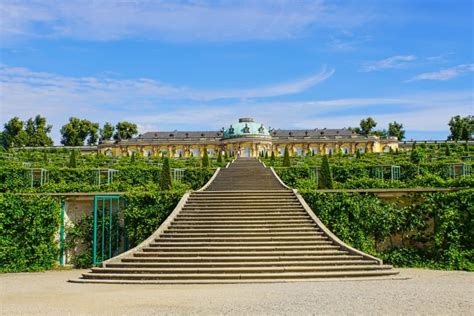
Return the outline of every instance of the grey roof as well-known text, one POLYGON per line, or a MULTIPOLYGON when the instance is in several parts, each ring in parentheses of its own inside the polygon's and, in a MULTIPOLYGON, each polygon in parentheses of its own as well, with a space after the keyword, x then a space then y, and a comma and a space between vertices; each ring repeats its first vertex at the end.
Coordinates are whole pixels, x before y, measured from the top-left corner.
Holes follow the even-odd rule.
MULTIPOLYGON (((137 138, 142 140, 149 139, 165 139, 169 140, 173 139, 198 138, 222 138, 224 134, 223 131, 180 131, 174 130, 176 131, 147 132, 141 135, 137 138)), ((345 136, 349 136, 353 135, 352 131, 345 129, 311 129, 303 130, 305 129, 298 130, 276 129, 272 129, 269 134, 273 137, 290 137, 288 136, 297 137, 324 137, 345 136)))
POLYGON ((290 136, 297 137, 313 137, 334 136, 349 136, 353 135, 351 130, 346 129, 319 129, 297 130, 290 130, 274 129, 269 132, 272 137, 286 137, 290 136))

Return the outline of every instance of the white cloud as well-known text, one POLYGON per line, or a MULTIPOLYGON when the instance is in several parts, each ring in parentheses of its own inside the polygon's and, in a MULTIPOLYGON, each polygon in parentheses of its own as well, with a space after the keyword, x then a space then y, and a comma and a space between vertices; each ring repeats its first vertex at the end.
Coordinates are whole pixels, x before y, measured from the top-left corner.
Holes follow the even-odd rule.
POLYGON ((232 40, 275 39, 300 37, 309 29, 315 26, 326 28, 343 27, 350 27, 361 23, 366 19, 364 14, 338 8, 333 5, 327 5, 321 0, 306 0, 295 2, 287 0, 273 1, 223 1, 219 2, 209 1, 100 1, 82 1, 78 0, 58 1, 32 1, 23 2, 11 1, 3 1, 0 5, 0 35, 5 38, 23 36, 46 37, 63 37, 93 40, 114 40, 127 37, 154 38, 182 41, 193 40, 205 40, 209 41, 232 40))
POLYGON ((54 140, 59 141, 59 128, 72 116, 87 118, 98 122, 128 120, 136 122, 142 132, 149 130, 198 129, 217 129, 234 121, 239 117, 252 116, 273 127, 290 128, 343 127, 357 125, 361 117, 372 115, 383 125, 392 120, 402 121, 407 129, 423 131, 446 130, 447 119, 455 114, 466 115, 472 113, 474 106, 474 91, 423 92, 397 96, 388 96, 327 99, 315 99, 303 101, 287 101, 276 97, 305 91, 333 74, 333 70, 323 70, 319 74, 291 82, 258 88, 227 90, 199 90, 186 87, 177 87, 145 78, 133 80, 129 79, 112 79, 108 77, 69 77, 43 72, 36 72, 25 68, 11 67, 0 65, 0 124, 15 116, 26 119, 37 114, 45 115, 54 126, 53 134, 54 140), (273 96, 271 100, 261 98, 273 96), (370 112, 377 108, 375 113, 370 112))
POLYGON ((423 73, 415 76, 407 81, 429 80, 444 81, 449 80, 455 78, 464 73, 473 72, 474 70, 474 64, 465 64, 445 69, 439 71, 423 73))
POLYGON ((385 69, 399 69, 405 67, 418 58, 413 55, 397 55, 382 60, 373 62, 367 63, 362 67, 362 71, 369 72, 373 71, 377 71, 385 69))

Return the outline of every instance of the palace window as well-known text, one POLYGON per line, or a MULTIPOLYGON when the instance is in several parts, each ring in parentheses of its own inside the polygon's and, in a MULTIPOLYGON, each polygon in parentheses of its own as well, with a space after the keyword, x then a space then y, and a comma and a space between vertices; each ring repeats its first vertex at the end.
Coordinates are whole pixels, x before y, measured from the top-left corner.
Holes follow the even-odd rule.
POLYGON ((328 154, 333 154, 334 151, 332 147, 326 147, 325 149, 325 153, 328 154))
POLYGON ((149 157, 153 155, 153 151, 149 149, 145 151, 145 156, 149 157))

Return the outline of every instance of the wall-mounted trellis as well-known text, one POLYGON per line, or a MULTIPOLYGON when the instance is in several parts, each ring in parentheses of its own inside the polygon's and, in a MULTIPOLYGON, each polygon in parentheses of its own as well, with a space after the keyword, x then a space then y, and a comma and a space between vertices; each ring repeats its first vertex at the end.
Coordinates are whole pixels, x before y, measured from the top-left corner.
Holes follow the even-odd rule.
POLYGON ((114 179, 118 173, 120 171, 113 169, 96 169, 95 172, 94 184, 99 186, 105 184, 109 185, 109 184, 113 183, 114 179))
POLYGON ((471 166, 467 164, 463 163, 450 163, 452 164, 448 164, 447 168, 449 177, 454 178, 461 176, 469 176, 471 173, 471 166))
POLYGON ((30 182, 30 186, 33 187, 42 186, 47 183, 48 177, 48 172, 46 169, 42 168, 31 168, 27 170, 27 176, 30 182))
POLYGON ((183 177, 186 169, 184 168, 173 168, 172 170, 173 180, 177 182, 182 182, 183 177))
POLYGON ((386 177, 391 180, 399 180, 400 178, 401 170, 400 166, 392 165, 380 165, 382 166, 378 166, 372 167, 372 176, 375 178, 382 179, 382 180, 386 178, 386 177))
POLYGON ((122 223, 121 214, 122 204, 125 204, 121 196, 115 195, 100 195, 94 196, 93 209, 93 260, 92 265, 98 265, 104 261, 128 249, 128 244, 126 228, 126 222, 122 223))

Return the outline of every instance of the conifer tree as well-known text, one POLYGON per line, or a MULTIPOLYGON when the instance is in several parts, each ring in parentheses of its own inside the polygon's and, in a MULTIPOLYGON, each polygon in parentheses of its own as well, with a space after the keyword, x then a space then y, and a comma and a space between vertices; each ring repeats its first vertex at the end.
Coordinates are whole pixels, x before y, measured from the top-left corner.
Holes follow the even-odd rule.
POLYGON ((43 162, 46 166, 48 163, 48 159, 47 152, 48 151, 44 150, 43 155, 43 162))
POLYGON ((70 156, 69 165, 70 168, 76 168, 77 166, 76 157, 76 153, 74 149, 71 152, 70 156))
POLYGON ((319 189, 333 189, 333 183, 331 171, 328 158, 327 155, 324 155, 320 172, 320 176, 318 186, 319 189))
POLYGON ((204 148, 204 152, 202 158, 202 167, 209 167, 209 158, 207 150, 207 148, 204 148))
POLYGON ((134 152, 132 152, 131 159, 130 161, 132 164, 135 163, 136 157, 136 153, 134 152))
POLYGON ((268 151, 266 151, 265 154, 265 159, 266 159, 270 158, 268 156, 268 151))
POLYGON ((227 161, 228 157, 227 151, 224 151, 224 161, 228 162, 227 161))
POLYGON ((286 146, 285 148, 283 160, 283 167, 290 167, 291 165, 289 153, 288 147, 286 146))
POLYGON ((356 159, 360 159, 361 157, 361 150, 358 148, 356 151, 356 159))
POLYGON ((271 165, 273 166, 275 162, 275 154, 273 150, 272 150, 270 158, 271 165))
POLYGON ((451 152, 450 151, 450 145, 448 144, 446 144, 445 153, 446 156, 450 156, 451 152))
POLYGON ((222 154, 220 150, 218 153, 217 162, 220 167, 222 164, 222 154))
POLYGON ((172 188, 172 182, 170 164, 169 159, 170 158, 166 157, 164 158, 160 177, 160 189, 163 190, 171 190, 172 188))

